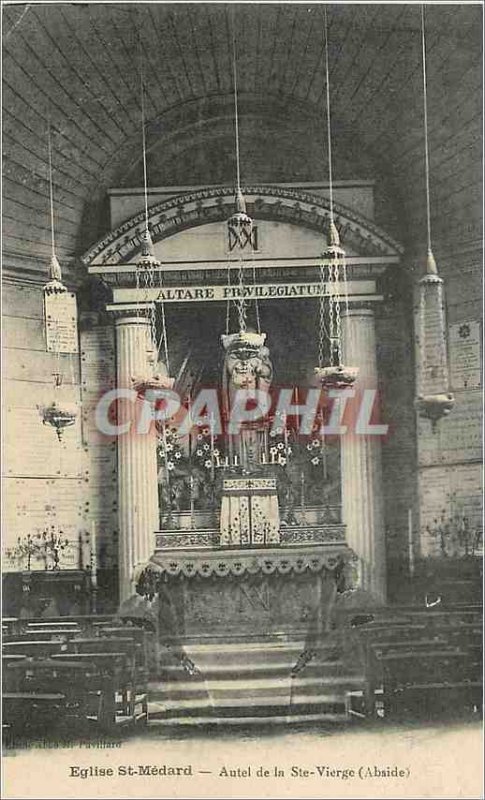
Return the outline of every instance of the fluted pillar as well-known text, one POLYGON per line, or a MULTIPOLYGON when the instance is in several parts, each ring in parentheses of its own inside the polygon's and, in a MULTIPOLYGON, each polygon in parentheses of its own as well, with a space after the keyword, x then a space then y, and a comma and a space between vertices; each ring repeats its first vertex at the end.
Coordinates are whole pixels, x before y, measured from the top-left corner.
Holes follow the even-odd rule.
MULTIPOLYGON (((385 535, 381 451, 381 436, 369 435, 355 430, 355 419, 352 430, 341 438, 341 455, 343 520, 347 528, 347 542, 361 560, 362 588, 370 592, 376 600, 384 602, 386 593, 386 568, 385 535)), ((357 414, 362 405, 363 389, 377 389, 376 341, 374 313, 372 308, 349 306, 342 316, 343 359, 346 366, 359 367, 359 375, 354 387, 356 398, 352 404, 357 414)))
MULTIPOLYGON (((136 426, 140 413, 141 399, 134 402, 122 398, 118 402, 118 425, 131 421, 130 432, 117 436, 119 531, 119 569, 120 603, 134 593, 137 575, 153 553, 154 547, 154 533, 158 528, 158 502, 156 436, 152 425, 148 433, 137 433, 136 426)), ((119 316, 116 321, 117 384, 119 388, 132 389, 132 377, 147 374, 148 357, 150 345, 150 329, 147 318, 132 316, 119 316)))

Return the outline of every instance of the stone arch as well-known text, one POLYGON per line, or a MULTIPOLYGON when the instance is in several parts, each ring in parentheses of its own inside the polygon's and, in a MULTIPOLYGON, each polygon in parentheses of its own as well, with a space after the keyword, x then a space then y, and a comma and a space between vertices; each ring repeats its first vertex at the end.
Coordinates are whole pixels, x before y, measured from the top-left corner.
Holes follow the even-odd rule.
MULTIPOLYGON (((149 209, 149 224, 153 241, 156 242, 186 229, 227 219, 234 209, 234 189, 230 187, 209 187, 173 197, 153 205, 149 209)), ((328 228, 330 213, 328 199, 312 193, 281 186, 244 186, 248 210, 255 220, 261 219, 286 222, 326 233, 328 228)), ((401 245, 374 223, 342 205, 334 203, 335 222, 341 233, 342 242, 362 256, 388 258, 395 261, 403 254, 401 245)), ((144 213, 140 212, 123 223, 94 245, 81 259, 85 267, 115 266, 132 263, 141 246, 140 238, 144 227, 144 213)))

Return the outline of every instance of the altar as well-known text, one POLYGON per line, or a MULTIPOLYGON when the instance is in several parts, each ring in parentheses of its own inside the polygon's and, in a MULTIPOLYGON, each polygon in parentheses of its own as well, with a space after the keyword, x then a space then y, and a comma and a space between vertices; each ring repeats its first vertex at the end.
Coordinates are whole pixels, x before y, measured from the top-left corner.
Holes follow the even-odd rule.
POLYGON ((222 636, 231 638, 271 635, 299 635, 305 638, 311 628, 330 629, 334 604, 338 593, 350 590, 357 585, 355 560, 345 541, 325 545, 242 548, 195 548, 191 550, 160 550, 154 554, 137 585, 138 594, 148 598, 158 597, 158 622, 161 641, 183 641, 187 637, 222 636))
MULTIPOLYGON (((369 189, 356 185, 351 208, 335 204, 332 224, 326 195, 288 188, 246 187, 244 196, 220 187, 164 198, 150 206, 145 221, 141 213, 124 222, 84 257, 90 273, 110 285, 113 294, 105 309, 114 321, 116 344, 116 385, 126 394, 117 400, 119 422, 132 432, 117 436, 120 600, 125 601, 144 585, 170 586, 169 620, 178 631, 250 630, 251 625, 274 630, 301 627, 334 583, 341 565, 352 562, 363 588, 378 601, 385 597, 384 522, 380 438, 372 434, 372 408, 378 380, 374 308, 382 301, 377 278, 400 260, 400 246, 358 213, 359 200, 369 189), (344 437, 343 417, 347 401, 354 428, 344 437), (173 404, 171 418, 159 410, 158 399, 173 404), (336 226, 346 235, 344 253, 336 226), (343 405, 335 395, 347 391, 343 405)), ((112 196, 113 210, 120 201, 119 192, 112 196)))

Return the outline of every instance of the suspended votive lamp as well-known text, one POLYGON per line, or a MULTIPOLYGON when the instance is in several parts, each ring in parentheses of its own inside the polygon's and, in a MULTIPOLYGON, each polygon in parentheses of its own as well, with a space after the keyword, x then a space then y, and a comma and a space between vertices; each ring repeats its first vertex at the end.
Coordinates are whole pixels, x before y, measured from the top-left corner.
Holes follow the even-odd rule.
MULTIPOLYGON (((139 374, 132 376, 132 384, 139 395, 143 397, 146 391, 160 389, 171 389, 174 384, 174 379, 169 377, 167 365, 159 356, 160 349, 162 342, 157 343, 156 302, 148 295, 155 286, 154 274, 160 267, 160 263, 155 256, 153 243, 147 226, 141 239, 142 245, 140 256, 136 266, 136 277, 138 302, 145 289, 146 297, 142 308, 138 303, 139 314, 149 322, 149 328, 147 335, 147 349, 146 368, 139 374)), ((164 338, 165 325, 163 325, 162 338, 164 338)))
POLYGON ((41 409, 42 420, 44 425, 49 425, 55 429, 59 441, 61 442, 65 428, 69 427, 75 424, 78 411, 76 404, 67 402, 60 400, 55 400, 49 405, 41 409))
POLYGON ((342 353, 341 308, 342 300, 348 307, 348 299, 345 252, 340 243, 340 238, 334 218, 332 147, 329 64, 328 30, 326 8, 324 5, 325 76, 327 145, 328 161, 329 205, 330 217, 326 251, 322 255, 319 274, 320 278, 318 364, 314 371, 316 380, 325 390, 334 389, 343 389, 354 384, 358 374, 358 368, 343 364, 342 353), (328 341, 328 359, 325 358, 325 342, 326 334, 328 341), (328 292, 328 302, 326 302, 326 292, 328 292), (325 359, 328 363, 324 364, 325 359))
POLYGON ((77 320, 77 307, 75 295, 67 289, 62 280, 62 273, 55 247, 52 154, 50 128, 48 134, 49 180, 51 230, 51 258, 49 264, 49 281, 43 286, 44 312, 44 327, 47 352, 52 353, 55 359, 54 386, 53 401, 49 404, 38 407, 44 425, 49 425, 55 429, 58 438, 61 442, 64 429, 75 424, 78 413, 77 403, 62 398, 62 388, 64 381, 62 357, 67 357, 67 364, 71 377, 71 383, 74 384, 72 357, 79 352, 77 320))
POLYGON ((446 336, 446 327, 444 303, 443 280, 438 274, 436 263, 432 251, 428 250, 425 275, 420 279, 418 289, 417 329, 416 334, 417 360, 417 392, 416 407, 420 416, 430 420, 434 429, 439 420, 450 413, 454 405, 454 397, 450 391, 446 336))
POLYGON ((330 222, 327 250, 323 253, 320 274, 320 315, 319 338, 319 366, 314 369, 315 379, 325 390, 334 389, 343 389, 353 385, 357 378, 359 371, 358 367, 344 365, 342 357, 341 302, 346 302, 347 294, 345 260, 345 251, 341 246, 338 231, 333 221, 330 222), (324 342, 327 316, 328 318, 328 335, 329 363, 324 366, 324 342), (328 290, 328 315, 326 307, 324 293, 328 290))
POLYGON ((427 101, 426 53, 424 4, 421 8, 421 34, 422 56, 423 100, 425 184, 427 248, 426 270, 418 285, 418 303, 416 333, 417 389, 416 408, 419 415, 430 420, 434 431, 439 420, 450 413, 454 404, 454 398, 450 391, 448 366, 443 281, 439 276, 431 245, 430 178, 427 101))

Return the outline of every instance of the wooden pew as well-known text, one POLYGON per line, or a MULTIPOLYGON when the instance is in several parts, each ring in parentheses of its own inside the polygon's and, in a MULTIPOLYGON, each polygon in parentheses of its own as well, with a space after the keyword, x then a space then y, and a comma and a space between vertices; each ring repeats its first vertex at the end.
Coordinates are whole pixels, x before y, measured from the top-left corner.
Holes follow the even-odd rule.
POLYGON ((3 654, 22 654, 28 656, 39 658, 45 658, 57 652, 61 652, 68 648, 66 642, 55 639, 42 640, 40 641, 27 639, 22 636, 20 639, 3 643, 3 654))
POLYGON ((115 729, 119 724, 136 723, 142 721, 146 723, 148 719, 146 678, 141 678, 135 664, 134 655, 123 650, 104 652, 100 651, 94 652, 61 653, 53 656, 54 660, 69 664, 75 661, 84 661, 88 664, 96 665, 100 681, 96 684, 96 691, 101 694, 102 698, 101 708, 97 716, 97 721, 103 729, 115 729))
POLYGON ((481 704, 482 669, 481 625, 482 610, 480 606, 466 607, 456 609, 385 609, 376 613, 373 620, 354 628, 360 640, 366 664, 365 708, 367 714, 375 715, 377 698, 382 695, 385 715, 390 716, 405 713, 416 714, 438 712, 454 704, 458 708, 473 707, 481 704))
POLYGON ((470 659, 470 653, 449 648, 409 652, 399 648, 380 657, 383 673, 383 684, 384 706, 386 716, 400 716, 404 713, 420 716, 429 717, 437 713, 447 713, 459 707, 481 704, 481 666, 470 659))
POLYGON ((61 698, 53 696, 63 692, 52 691, 52 685, 60 686, 52 671, 53 665, 59 670, 62 664, 68 671, 72 666, 78 687, 75 691, 85 699, 67 703, 71 709, 77 706, 85 708, 78 717, 96 721, 103 729, 112 729, 120 724, 147 720, 147 683, 146 634, 142 628, 121 624, 111 615, 101 620, 97 617, 80 617, 66 626, 66 618, 43 621, 21 620, 7 627, 10 632, 4 642, 3 655, 4 665, 22 662, 25 676, 30 675, 16 691, 4 684, 4 691, 9 688, 9 715, 22 704, 26 711, 19 718, 29 719, 30 712, 38 718, 38 708, 52 704, 52 713, 61 718, 63 703, 61 698), (37 689, 33 692, 27 690, 35 684, 37 689))
POLYGON ((91 686, 94 675, 93 668, 87 669, 86 664, 73 662, 68 665, 60 664, 50 659, 25 658, 15 662, 6 661, 3 657, 3 675, 4 697, 3 720, 9 731, 17 735, 25 735, 43 725, 50 729, 63 722, 67 717, 78 721, 84 719, 84 715, 86 687, 91 686))

